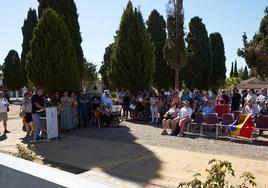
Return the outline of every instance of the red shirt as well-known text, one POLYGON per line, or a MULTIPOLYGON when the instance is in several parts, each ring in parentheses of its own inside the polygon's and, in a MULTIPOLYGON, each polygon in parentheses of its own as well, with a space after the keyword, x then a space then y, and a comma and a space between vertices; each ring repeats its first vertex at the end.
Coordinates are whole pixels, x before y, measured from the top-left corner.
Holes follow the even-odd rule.
POLYGON ((218 114, 218 116, 221 117, 225 114, 228 113, 230 113, 230 110, 228 105, 224 104, 225 105, 216 105, 214 110, 216 114, 217 112, 218 114))

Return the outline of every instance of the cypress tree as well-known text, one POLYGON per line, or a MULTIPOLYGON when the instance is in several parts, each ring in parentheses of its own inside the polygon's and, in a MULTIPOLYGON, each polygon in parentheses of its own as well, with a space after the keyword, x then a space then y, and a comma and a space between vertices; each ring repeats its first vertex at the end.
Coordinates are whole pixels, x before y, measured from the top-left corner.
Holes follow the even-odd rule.
POLYGON ((27 83, 27 79, 25 67, 26 65, 26 57, 28 53, 30 50, 30 41, 31 43, 34 28, 36 25, 38 21, 36 13, 37 12, 33 9, 29 9, 27 16, 28 17, 24 20, 24 24, 22 28, 23 40, 22 46, 21 61, 22 66, 21 66, 23 75, 21 78, 23 81, 25 86, 27 83))
POLYGON ((21 79, 24 75, 24 73, 22 71, 22 64, 19 57, 18 53, 14 50, 10 50, 8 54, 5 59, 3 66, 3 83, 6 88, 12 91, 16 91, 22 88, 23 87, 25 83, 24 83, 23 79, 21 79))
POLYGON ((33 37, 31 44, 31 50, 29 53, 29 62, 26 67, 28 77, 32 83, 36 86, 41 86, 50 92, 58 90, 59 91, 64 91, 77 90, 79 87, 78 71, 75 54, 70 36, 65 23, 61 17, 54 11, 49 8, 44 11, 40 20, 34 30, 33 37))
POLYGON ((73 45, 76 55, 76 60, 78 65, 79 71, 79 78, 81 79, 83 76, 83 72, 85 71, 84 58, 82 47, 81 48, 82 39, 80 31, 80 27, 79 23, 78 18, 77 8, 75 3, 74 0, 39 0, 39 16, 42 15, 43 10, 44 10, 49 7, 56 11, 60 16, 62 16, 69 32, 73 45))
POLYGON ((171 75, 172 69, 170 69, 164 57, 163 50, 165 43, 167 34, 166 33, 166 23, 163 17, 156 11, 158 10, 153 10, 150 15, 148 21, 146 22, 147 26, 147 31, 150 37, 151 42, 154 44, 155 50, 155 70, 153 78, 153 84, 156 88, 160 89, 164 88, 166 89, 170 87, 172 82, 171 81, 171 75))
POLYGON ((136 9, 133 10, 133 6, 130 0, 122 16, 120 25, 113 47, 113 52, 111 58, 111 63, 110 78, 112 83, 116 88, 121 89, 126 89, 132 92, 137 92, 145 89, 151 86, 154 69, 154 48, 152 44, 146 31, 145 25, 143 21, 141 13, 136 9))
POLYGON ((235 60, 234 70, 233 77, 234 77, 238 78, 239 76, 237 66, 237 61, 235 60))
POLYGON ((38 17, 41 18, 44 10, 47 8, 50 8, 55 10, 56 12, 58 9, 58 0, 36 0, 39 2, 38 11, 38 17))
POLYGON ((249 75, 247 66, 245 66, 242 77, 243 80, 245 80, 249 79, 249 75))
POLYGON ((210 86, 214 89, 218 89, 220 86, 224 85, 226 77, 226 68, 225 63, 226 59, 225 54, 224 45, 222 37, 220 33, 213 33, 209 35, 210 47, 210 62, 212 67, 211 78, 212 78, 211 81, 210 86))
POLYGON ((111 44, 105 49, 105 53, 103 59, 102 65, 101 66, 99 72, 102 78, 102 80, 107 90, 108 89, 112 89, 112 88, 109 78, 109 73, 111 65, 111 58, 113 46, 113 43, 111 44))
POLYGON ((208 34, 205 26, 202 22, 202 19, 198 17, 193 17, 195 18, 192 18, 189 24, 189 32, 187 36, 186 40, 188 44, 187 48, 188 56, 188 64, 186 68, 186 72, 187 76, 184 80, 186 86, 193 89, 193 88, 202 89, 209 89, 209 81, 211 78, 211 73, 212 69, 211 64, 209 50, 210 48, 208 34))
POLYGON ((234 72, 233 67, 233 61, 232 64, 230 74, 230 78, 234 77, 234 74, 233 76, 234 72))
POLYGON ((184 36, 185 36, 184 29, 184 19, 183 4, 183 0, 169 0, 169 6, 167 10, 167 26, 168 36, 165 43, 164 50, 165 58, 167 59, 168 65, 174 69, 175 73, 175 89, 179 91, 179 82, 180 74, 179 76, 180 71, 187 62, 185 45, 184 36))

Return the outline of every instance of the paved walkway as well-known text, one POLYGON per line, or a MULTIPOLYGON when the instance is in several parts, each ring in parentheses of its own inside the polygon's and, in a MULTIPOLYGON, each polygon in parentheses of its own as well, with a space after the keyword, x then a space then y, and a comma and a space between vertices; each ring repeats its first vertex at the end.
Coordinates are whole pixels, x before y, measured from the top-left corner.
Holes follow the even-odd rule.
MULTIPOLYGON (((238 178, 244 170, 253 172, 257 179, 258 187, 263 188, 268 188, 268 175, 267 146, 260 146, 244 144, 236 143, 229 143, 225 141, 202 140, 185 138, 157 137, 154 142, 148 132, 155 130, 157 135, 162 131, 156 127, 147 126, 139 127, 131 123, 125 123, 126 127, 118 129, 98 129, 88 128, 62 135, 62 140, 56 140, 49 142, 36 143, 36 148, 39 159, 35 162, 42 163, 57 168, 72 172, 80 176, 102 183, 116 187, 176 187, 182 181, 190 180, 195 173, 200 172, 204 175, 208 161, 214 158, 231 161, 238 178), (244 152, 251 151, 254 147, 256 157, 251 153, 240 155, 231 150, 229 155, 228 151, 214 152, 211 151, 222 143, 230 144, 234 147, 244 147, 244 152), (205 153, 202 149, 191 151, 194 144, 199 147, 198 143, 207 141, 208 148, 205 153), (185 144, 186 146, 171 147, 170 142, 180 145, 185 144), (136 132, 142 129, 145 134, 147 130, 148 134, 141 135, 136 132), (189 144, 189 148, 187 150, 187 144, 189 144)), ((0 135, 0 151, 13 154, 16 150, 14 146, 18 143, 28 143, 31 138, 25 137, 25 133, 21 132, 21 121, 17 118, 18 112, 18 107, 11 107, 10 118, 8 125, 11 133, 6 136, 0 135)), ((0 132, 3 132, 1 128, 0 132)))

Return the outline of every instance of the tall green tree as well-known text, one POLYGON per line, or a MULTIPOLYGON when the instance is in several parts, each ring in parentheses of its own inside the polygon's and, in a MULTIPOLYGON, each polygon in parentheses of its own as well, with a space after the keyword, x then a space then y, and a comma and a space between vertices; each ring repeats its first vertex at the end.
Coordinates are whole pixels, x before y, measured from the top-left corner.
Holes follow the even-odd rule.
POLYGON ((184 38, 185 34, 184 29, 184 17, 183 4, 183 0, 169 0, 167 11, 167 27, 168 35, 164 48, 164 54, 169 66, 173 68, 175 72, 175 89, 179 91, 179 82, 180 74, 179 76, 180 71, 187 62, 186 53, 185 43, 184 38))
POLYGON ((31 50, 29 53, 29 62, 26 67, 28 77, 32 83, 36 86, 41 86, 45 88, 49 92, 58 90, 59 91, 64 91, 77 90, 79 87, 79 82, 80 82, 78 70, 75 53, 69 33, 66 25, 63 19, 52 9, 49 8, 44 11, 40 20, 34 30, 33 37, 31 44, 31 50))
POLYGON ((84 61, 84 67, 85 65, 82 79, 82 86, 86 86, 91 84, 92 83, 97 80, 97 73, 96 64, 95 66, 92 62, 88 62, 85 58, 84 61))
POLYGON ((151 86, 154 70, 154 49, 153 45, 150 41, 149 37, 146 31, 145 25, 141 14, 139 10, 133 8, 131 1, 129 1, 127 6, 122 16, 121 21, 113 47, 111 59, 111 64, 110 75, 111 83, 118 89, 126 89, 132 92, 137 92, 145 89, 151 86))
POLYGON ((249 42, 246 33, 244 33, 242 37, 243 39, 244 47, 240 49, 238 49, 238 55, 243 58, 244 58, 248 66, 251 70, 253 74, 257 75, 263 78, 268 78, 268 29, 267 31, 268 25, 268 7, 266 7, 265 11, 265 15, 262 19, 259 27, 259 31, 255 34, 251 40, 249 42))
POLYGON ((150 15, 147 22, 146 21, 147 27, 147 31, 150 37, 151 42, 154 44, 155 50, 155 70, 153 78, 153 84, 156 88, 160 89, 164 88, 166 89, 173 86, 170 84, 172 83, 171 79, 171 75, 172 69, 168 66, 165 58, 164 57, 163 50, 165 43, 167 35, 166 32, 166 23, 162 15, 161 16, 157 10, 153 10, 150 15))
POLYGON ((212 67, 211 78, 212 78, 211 81, 210 85, 213 89, 217 89, 225 84, 226 74, 226 68, 225 61, 226 61, 224 45, 222 37, 220 33, 213 33, 209 35, 210 47, 210 62, 212 67))
POLYGON ((26 84, 27 86, 27 80, 26 71, 25 69, 27 60, 26 59, 27 55, 30 50, 30 43, 32 39, 33 35, 33 31, 38 21, 37 15, 35 10, 30 8, 28 12, 27 17, 24 21, 24 23, 22 27, 23 41, 22 46, 21 61, 22 67, 21 65, 23 77, 22 75, 21 79, 23 80, 25 86, 26 84))
POLYGON ((237 61, 235 60, 234 68, 233 77, 237 77, 238 78, 239 77, 237 65, 237 61))
POLYGON ((230 74, 230 78, 235 77, 233 76, 234 74, 234 65, 232 61, 232 64, 230 74))
POLYGON ((77 8, 75 3, 74 0, 38 0, 39 2, 39 9, 38 7, 39 12, 39 16, 42 15, 43 11, 44 10, 49 7, 56 11, 59 15, 63 17, 64 21, 67 26, 72 42, 76 55, 76 59, 79 70, 79 77, 82 79, 85 66, 83 63, 84 63, 84 57, 82 47, 81 48, 82 39, 80 31, 80 27, 78 17, 77 8))
POLYGON ((41 18, 43 13, 46 8, 50 8, 56 10, 57 12, 58 6, 58 1, 60 0, 36 0, 39 2, 38 11, 38 17, 41 18))
POLYGON ((186 38, 186 42, 188 43, 187 50, 188 58, 188 62, 185 73, 187 78, 184 81, 187 87, 191 88, 204 89, 209 89, 209 80, 211 79, 211 75, 212 69, 210 58, 210 47, 208 35, 205 24, 203 22, 202 24, 202 19, 198 17, 193 17, 195 18, 192 18, 189 24, 189 32, 186 38))
POLYGON ((105 49, 105 53, 103 59, 102 65, 101 66, 99 72, 102 78, 102 80, 107 90, 108 89, 113 89, 111 85, 111 83, 109 77, 109 73, 111 65, 111 58, 113 46, 113 43, 111 44, 105 49))
POLYGON ((245 66, 242 77, 243 80, 245 80, 249 79, 249 74, 247 66, 245 66))
POLYGON ((23 66, 21 62, 18 54, 17 51, 13 50, 10 50, 6 57, 4 62, 3 65, 3 85, 8 89, 12 91, 16 91, 20 89, 26 85, 23 84, 25 84, 23 79, 21 79, 24 75, 22 67, 23 66))

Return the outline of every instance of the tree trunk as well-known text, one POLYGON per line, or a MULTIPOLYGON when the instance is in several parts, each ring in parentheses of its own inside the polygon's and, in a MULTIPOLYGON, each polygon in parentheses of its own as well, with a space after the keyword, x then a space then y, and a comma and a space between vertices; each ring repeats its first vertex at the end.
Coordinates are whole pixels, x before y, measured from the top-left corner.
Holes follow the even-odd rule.
POLYGON ((178 91, 179 91, 179 67, 175 67, 175 90, 178 91))

